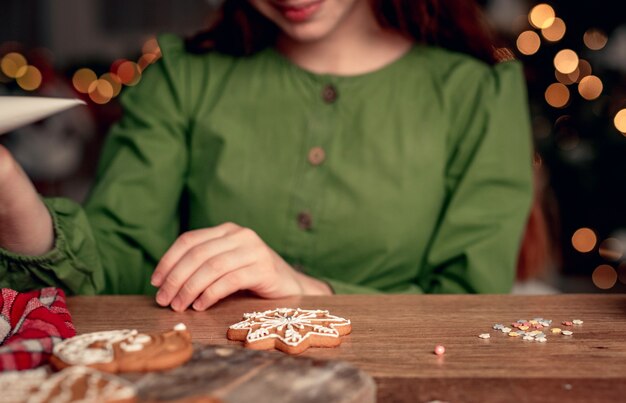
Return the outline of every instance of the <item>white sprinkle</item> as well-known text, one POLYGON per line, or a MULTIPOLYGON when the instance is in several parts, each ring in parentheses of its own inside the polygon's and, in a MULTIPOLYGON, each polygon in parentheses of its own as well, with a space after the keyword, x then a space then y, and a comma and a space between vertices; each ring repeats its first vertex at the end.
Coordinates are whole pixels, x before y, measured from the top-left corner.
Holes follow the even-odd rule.
POLYGON ((578 319, 575 319, 571 322, 575 325, 582 325, 584 322, 583 321, 578 319))
POLYGON ((500 330, 504 333, 510 333, 512 329, 508 327, 505 327, 500 330))
POLYGON ((484 339, 488 339, 490 338, 490 334, 488 333, 485 333, 481 334, 477 337, 484 339))
POLYGON ((543 337, 537 337, 539 338, 535 338, 535 341, 542 343, 543 343, 547 342, 547 338, 543 337))
POLYGON ((523 340, 528 341, 533 341, 535 338, 533 336, 527 335, 523 337, 523 340))
POLYGON ((567 330, 563 330, 561 333, 566 336, 570 336, 574 333, 571 331, 567 330))
POLYGON ((183 323, 179 323, 175 325, 173 329, 176 331, 183 331, 187 330, 187 328, 185 324, 183 323))

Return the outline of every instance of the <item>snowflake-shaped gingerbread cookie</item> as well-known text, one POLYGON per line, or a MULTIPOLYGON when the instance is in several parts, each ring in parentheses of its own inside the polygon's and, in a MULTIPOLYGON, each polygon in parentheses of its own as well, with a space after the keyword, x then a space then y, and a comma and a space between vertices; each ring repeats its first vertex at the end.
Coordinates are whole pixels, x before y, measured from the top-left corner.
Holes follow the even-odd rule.
POLYGON ((327 310, 306 310, 298 308, 279 308, 262 312, 245 313, 242 321, 233 325, 228 329, 227 336, 229 340, 244 341, 244 346, 253 349, 266 350, 275 348, 288 354, 298 354, 311 347, 335 347, 341 343, 341 337, 350 333, 351 329, 351 321, 346 319, 332 315, 327 310))

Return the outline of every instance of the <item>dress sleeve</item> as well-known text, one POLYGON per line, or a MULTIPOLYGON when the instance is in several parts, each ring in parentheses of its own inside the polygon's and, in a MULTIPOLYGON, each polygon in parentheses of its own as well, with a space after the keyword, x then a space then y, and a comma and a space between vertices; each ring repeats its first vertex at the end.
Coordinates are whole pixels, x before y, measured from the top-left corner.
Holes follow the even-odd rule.
POLYGON ((154 293, 148 281, 154 267, 162 255, 175 239, 179 230, 179 205, 187 167, 187 129, 186 98, 183 90, 187 72, 181 61, 182 45, 180 39, 165 35, 159 39, 163 57, 144 72, 141 83, 126 90, 121 100, 125 115, 109 132, 103 150, 94 187, 84 207, 64 199, 45 199, 53 218, 56 238, 54 249, 45 255, 38 257, 21 256, 0 250, 0 285, 22 290, 48 285, 60 286, 71 294, 118 293, 154 293))
POLYGON ((475 102, 467 102, 456 110, 452 128, 457 136, 447 164, 446 183, 448 198, 440 216, 439 223, 426 256, 426 260, 417 281, 426 293, 508 293, 513 285, 520 244, 530 208, 532 197, 532 144, 525 82, 521 63, 512 60, 491 67, 479 85, 475 102))

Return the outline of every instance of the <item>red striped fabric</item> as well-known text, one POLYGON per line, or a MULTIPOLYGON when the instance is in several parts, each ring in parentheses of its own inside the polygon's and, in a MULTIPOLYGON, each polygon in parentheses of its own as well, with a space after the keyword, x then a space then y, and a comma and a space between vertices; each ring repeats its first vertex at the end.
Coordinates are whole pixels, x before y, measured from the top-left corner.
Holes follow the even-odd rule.
POLYGON ((21 293, 11 289, 0 288, 0 371, 19 370, 31 369, 47 363, 55 343, 76 334, 69 311, 67 310, 65 294, 61 289, 51 287, 29 292, 21 293))

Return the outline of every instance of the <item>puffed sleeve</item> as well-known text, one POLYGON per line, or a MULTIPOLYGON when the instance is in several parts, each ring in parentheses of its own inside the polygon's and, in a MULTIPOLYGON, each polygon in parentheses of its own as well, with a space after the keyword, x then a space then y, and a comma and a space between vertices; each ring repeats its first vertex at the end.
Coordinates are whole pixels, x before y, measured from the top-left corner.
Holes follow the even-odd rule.
POLYGON ((175 239, 179 230, 179 204, 187 168, 187 154, 186 137, 187 123, 185 83, 188 79, 186 68, 181 61, 183 50, 181 39, 163 35, 159 40, 163 56, 157 63, 147 68, 139 85, 125 90, 121 100, 124 110, 123 118, 109 132, 104 146, 95 184, 84 207, 65 199, 46 199, 45 203, 52 215, 56 234, 54 249, 45 255, 37 257, 18 256, 7 251, 0 251, 0 286, 22 290, 51 285, 60 286, 71 294, 116 293, 153 293, 149 278, 158 260, 175 239))
POLYGON ((500 293, 509 292, 514 281, 519 248, 532 200, 532 144, 525 82, 521 64, 515 60, 487 67, 483 76, 476 80, 468 80, 466 76, 450 77, 450 81, 459 80, 464 88, 477 88, 472 97, 455 105, 451 115, 451 146, 446 174, 448 197, 426 256, 426 260, 417 282, 426 293, 500 293))

